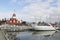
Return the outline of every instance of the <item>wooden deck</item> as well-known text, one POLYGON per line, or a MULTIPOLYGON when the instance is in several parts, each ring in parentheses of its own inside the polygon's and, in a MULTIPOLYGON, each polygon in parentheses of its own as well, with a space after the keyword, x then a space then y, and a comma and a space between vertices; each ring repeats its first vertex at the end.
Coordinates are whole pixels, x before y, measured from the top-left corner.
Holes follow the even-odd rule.
POLYGON ((7 40, 5 37, 4 32, 3 34, 2 30, 0 30, 0 40, 7 40))

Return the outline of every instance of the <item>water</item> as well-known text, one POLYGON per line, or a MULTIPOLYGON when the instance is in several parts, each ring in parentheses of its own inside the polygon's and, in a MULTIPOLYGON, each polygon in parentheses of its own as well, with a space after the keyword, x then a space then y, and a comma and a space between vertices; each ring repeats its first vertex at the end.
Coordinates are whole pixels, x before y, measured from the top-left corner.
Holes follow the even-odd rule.
POLYGON ((20 40, 60 40, 60 31, 27 31, 23 32, 20 32, 16 37, 20 40))

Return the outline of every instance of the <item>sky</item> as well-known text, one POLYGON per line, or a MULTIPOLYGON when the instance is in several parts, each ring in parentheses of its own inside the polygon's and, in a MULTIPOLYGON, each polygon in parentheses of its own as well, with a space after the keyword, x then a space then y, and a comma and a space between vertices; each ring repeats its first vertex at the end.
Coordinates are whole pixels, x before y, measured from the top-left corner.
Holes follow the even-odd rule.
POLYGON ((15 13, 17 16, 17 18, 21 20, 22 18, 22 20, 31 21, 39 21, 52 22, 56 22, 57 20, 57 23, 60 19, 59 15, 60 17, 60 0, 0 0, 0 19, 5 18, 10 18, 14 12, 15 13), (14 10, 15 10, 16 11, 14 11, 14 10))

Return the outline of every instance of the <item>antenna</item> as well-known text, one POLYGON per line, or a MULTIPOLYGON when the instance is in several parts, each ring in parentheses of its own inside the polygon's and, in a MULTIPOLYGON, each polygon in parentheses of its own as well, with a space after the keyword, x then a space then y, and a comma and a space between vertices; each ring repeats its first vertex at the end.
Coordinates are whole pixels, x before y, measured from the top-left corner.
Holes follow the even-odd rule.
POLYGON ((14 8, 14 14, 16 12, 14 8))
POLYGON ((16 18, 15 9, 12 11, 14 11, 12 17, 12 18, 16 18))

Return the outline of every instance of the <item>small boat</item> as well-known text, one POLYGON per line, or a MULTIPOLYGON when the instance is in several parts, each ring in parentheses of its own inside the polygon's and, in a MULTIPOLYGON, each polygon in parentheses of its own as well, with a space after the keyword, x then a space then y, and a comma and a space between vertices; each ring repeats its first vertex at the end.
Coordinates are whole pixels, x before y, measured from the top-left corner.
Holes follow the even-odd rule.
POLYGON ((33 29, 36 30, 56 30, 56 28, 49 24, 41 23, 43 24, 41 24, 36 25, 36 23, 34 27, 33 25, 33 29))

